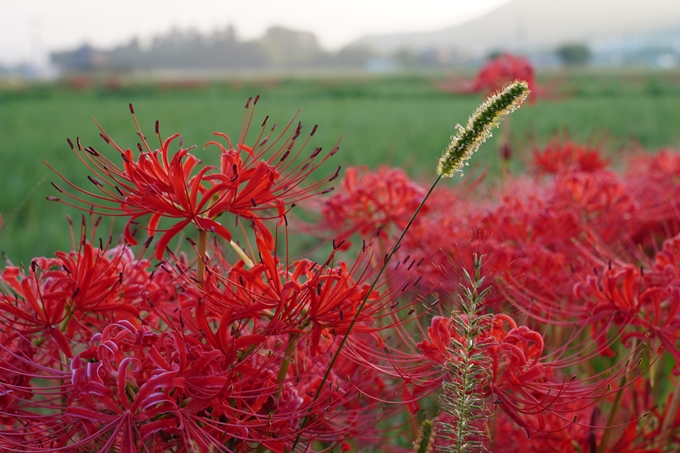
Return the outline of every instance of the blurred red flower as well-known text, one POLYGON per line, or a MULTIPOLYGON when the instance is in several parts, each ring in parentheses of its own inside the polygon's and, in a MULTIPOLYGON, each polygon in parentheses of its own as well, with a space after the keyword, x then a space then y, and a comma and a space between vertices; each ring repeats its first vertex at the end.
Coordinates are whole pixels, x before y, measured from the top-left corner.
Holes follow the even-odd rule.
POLYGON ((475 92, 482 92, 489 94, 500 90, 509 83, 518 80, 526 81, 532 91, 531 97, 535 100, 535 80, 534 69, 529 60, 523 57, 513 55, 509 53, 505 53, 491 60, 484 64, 478 73, 472 85, 471 90, 475 92))

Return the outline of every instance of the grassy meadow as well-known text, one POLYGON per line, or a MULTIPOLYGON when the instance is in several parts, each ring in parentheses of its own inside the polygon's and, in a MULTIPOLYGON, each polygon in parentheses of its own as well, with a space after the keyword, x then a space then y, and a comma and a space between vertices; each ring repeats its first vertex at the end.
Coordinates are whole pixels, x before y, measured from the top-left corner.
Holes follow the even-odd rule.
MULTIPOLYGON (((114 90, 103 88, 69 89, 61 84, 28 86, 21 89, 0 88, 0 209, 4 222, 0 237, 0 247, 14 263, 27 262, 34 256, 51 256, 55 250, 71 247, 65 216, 79 217, 74 209, 44 200, 47 195, 59 195, 49 183, 60 179, 40 161, 45 160, 75 183, 88 188, 87 173, 65 141, 79 136, 85 146, 91 145, 119 162, 114 150, 103 143, 92 117, 122 146, 136 147, 135 127, 128 110, 128 103, 133 102, 142 129, 152 137, 155 119, 160 121, 163 137, 180 132, 186 144, 199 146, 195 152, 201 159, 216 161, 217 148, 201 149, 215 131, 227 132, 235 141, 242 125, 245 102, 249 96, 261 95, 251 137, 266 114, 282 126, 301 108, 298 116, 308 133, 315 123, 320 127, 309 145, 309 153, 316 145, 329 150, 342 135, 341 150, 318 176, 332 173, 338 165, 403 166, 413 177, 428 181, 433 178, 436 161, 458 123, 464 123, 483 98, 478 95, 456 95, 439 92, 431 82, 445 75, 411 75, 340 78, 334 77, 214 81, 207 83, 168 86, 158 83, 124 84, 114 90)), ((680 73, 670 72, 582 72, 538 77, 552 92, 550 96, 522 108, 510 119, 514 154, 513 170, 521 169, 522 153, 527 153, 531 143, 543 144, 556 133, 567 131, 575 141, 597 140, 610 156, 636 145, 652 151, 665 146, 680 147, 680 73)), ((498 171, 495 136, 473 160, 472 165, 489 166, 492 174, 498 171)))

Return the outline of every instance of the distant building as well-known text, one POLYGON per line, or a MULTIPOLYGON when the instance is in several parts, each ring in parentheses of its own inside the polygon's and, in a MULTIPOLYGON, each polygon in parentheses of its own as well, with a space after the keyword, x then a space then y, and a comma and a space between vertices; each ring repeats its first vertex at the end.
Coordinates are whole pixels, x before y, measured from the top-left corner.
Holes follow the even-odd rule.
POLYGON ((96 49, 86 44, 73 51, 55 52, 50 54, 51 61, 64 72, 83 72, 101 69, 105 69, 109 62, 109 56, 107 52, 96 49))
POLYGON ((589 42, 592 56, 591 60, 593 65, 602 66, 612 66, 635 65, 660 68, 670 68, 678 65, 680 58, 680 29, 673 29, 646 33, 641 33, 605 39, 596 39, 589 42))

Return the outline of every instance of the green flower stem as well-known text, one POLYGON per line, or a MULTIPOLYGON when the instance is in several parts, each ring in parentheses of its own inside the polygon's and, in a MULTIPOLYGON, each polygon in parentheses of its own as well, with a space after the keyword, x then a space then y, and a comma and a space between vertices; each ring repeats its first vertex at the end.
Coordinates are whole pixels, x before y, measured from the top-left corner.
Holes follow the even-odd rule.
POLYGON ((204 259, 206 255, 207 251, 207 231, 200 228, 198 232, 199 236, 198 249, 198 257, 197 278, 201 286, 202 286, 205 280, 205 264, 204 259))
POLYGON ((292 360, 291 358, 293 353, 296 349, 297 343, 295 336, 291 335, 291 338, 287 347, 285 351, 284 356, 279 371, 277 375, 276 384, 279 386, 275 394, 275 399, 278 399, 281 393, 283 386, 283 382, 287 375, 290 364, 292 360))
MULTIPOLYGON (((628 373, 625 373, 621 379, 620 388, 616 395, 610 411, 606 426, 610 427, 615 425, 615 417, 621 402, 623 390, 627 383, 628 373)), ((607 445, 614 429, 606 427, 603 436, 597 449, 597 453, 605 453, 607 450, 607 445)), ((637 344, 636 339, 633 340, 632 350, 637 349, 637 344)))
MULTIPOLYGON (((606 426, 613 426, 615 419, 616 414, 618 410, 622 397, 623 391, 619 390, 616 395, 614 401, 610 410, 609 415, 606 426)), ((605 428, 603 436, 597 449, 597 453, 605 453, 607 450, 607 445, 612 434, 613 430, 612 428, 605 428)), ((625 373, 621 381, 621 387, 625 386, 627 382, 627 376, 625 373)))
MULTIPOLYGON (((287 375, 288 370, 291 362, 291 358, 293 353, 296 349, 297 344, 296 337, 292 335, 284 353, 284 357, 281 363, 279 371, 277 375, 276 383, 278 387, 274 396, 274 400, 278 400, 281 394, 283 387, 283 383, 287 375)), ((257 448, 256 453, 264 453, 268 451, 264 444, 260 443, 257 448)))
POLYGON ((71 318, 72 318, 74 310, 72 308, 72 302, 66 306, 67 313, 60 325, 60 332, 65 333, 71 318))
MULTIPOLYGON (((69 322, 73 315, 75 310, 73 308, 73 301, 71 298, 70 303, 67 303, 65 308, 66 310, 66 315, 60 324, 59 329, 62 333, 65 333, 68 327, 69 322)), ((63 371, 63 365, 68 360, 65 354, 60 348, 59 353, 60 364, 59 366, 61 371, 63 371)), ((62 396, 63 403, 65 400, 62 396)))

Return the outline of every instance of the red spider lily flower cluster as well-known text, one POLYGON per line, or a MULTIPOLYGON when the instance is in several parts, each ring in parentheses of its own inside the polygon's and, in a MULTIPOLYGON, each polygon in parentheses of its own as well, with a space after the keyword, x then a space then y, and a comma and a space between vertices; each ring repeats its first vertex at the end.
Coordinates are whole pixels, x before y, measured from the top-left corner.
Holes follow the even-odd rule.
POLYGON ((680 171, 680 154, 669 149, 665 149, 654 155, 644 154, 634 155, 630 160, 625 177, 629 189, 639 201, 639 219, 643 224, 636 233, 635 241, 641 242, 648 241, 653 237, 660 238, 667 238, 676 232, 680 231, 680 218, 678 214, 678 191, 677 176, 680 171))
POLYGON ((174 153, 170 150, 178 135, 163 140, 156 127, 160 147, 153 149, 139 129, 139 155, 120 147, 102 130, 102 138, 117 151, 122 165, 77 140, 73 150, 89 170, 93 192, 68 183, 72 194, 56 186, 65 202, 87 211, 72 251, 58 252, 54 258, 34 258, 28 268, 8 263, 0 277, 0 450, 25 452, 92 451, 153 452, 178 451, 273 452, 349 450, 349 441, 380 443, 394 423, 379 424, 388 415, 403 410, 418 412, 420 399, 438 388, 439 371, 428 364, 405 329, 405 324, 425 314, 409 289, 418 283, 414 259, 401 261, 399 270, 377 281, 371 244, 365 244, 356 260, 346 263, 339 259, 341 239, 324 262, 277 256, 281 240, 270 228, 287 225, 287 213, 295 203, 324 191, 321 184, 338 176, 338 172, 316 184, 302 186, 303 180, 337 150, 337 145, 321 159, 319 147, 303 158, 304 144, 297 145, 303 126, 289 123, 279 135, 261 133, 247 146, 256 99, 248 102, 244 128, 237 144, 219 133, 226 143, 208 142, 220 151, 221 166, 205 166, 183 146, 174 153), (98 236, 99 215, 123 216, 127 221, 120 244, 98 236), (199 241, 189 240, 198 257, 168 248, 171 239, 186 231, 191 223, 197 228, 199 241), (242 235, 245 251, 233 239, 235 233, 218 221, 227 213, 252 225, 252 233, 242 235), (138 248, 133 226, 145 228, 151 236, 138 248), (153 261, 143 257, 158 233, 153 261), (400 338, 399 345, 385 343, 389 334, 400 338), (161 227, 163 219, 172 219, 170 228, 161 227))
MULTIPOLYGON (((153 151, 138 126, 138 134, 142 141, 138 145, 139 155, 135 161, 133 150, 120 148, 102 129, 101 138, 119 152, 123 165, 122 169, 91 146, 83 147, 78 139, 76 147, 69 139, 69 144, 90 172, 89 179, 98 190, 94 193, 69 185, 95 200, 94 204, 69 193, 64 194, 82 204, 82 208, 103 215, 118 215, 129 218, 125 230, 125 240, 132 245, 138 244, 130 229, 141 217, 150 216, 145 229, 151 234, 158 232, 163 233, 156 245, 156 258, 161 259, 169 241, 191 223, 203 230, 216 233, 228 241, 232 239, 232 233, 215 219, 227 213, 250 221, 271 248, 274 236, 263 224, 263 212, 274 209, 276 213, 264 217, 282 218, 288 206, 315 193, 316 186, 301 188, 300 183, 321 164, 338 151, 337 145, 322 158, 317 159, 322 150, 318 147, 306 158, 298 161, 308 140, 296 149, 303 125, 291 122, 275 136, 276 124, 267 132, 267 117, 262 124, 262 129, 252 147, 244 143, 258 98, 246 104, 247 111, 243 132, 235 149, 228 136, 222 133, 214 134, 224 139, 226 145, 217 141, 207 142, 220 150, 220 167, 200 165, 200 160, 190 153, 191 148, 182 148, 170 156, 170 147, 179 137, 179 133, 162 140, 157 121, 156 131, 161 147, 153 151), (166 230, 159 230, 159 223, 162 218, 178 219, 176 223, 166 230)), ((315 126, 308 137, 314 136, 315 126)))
MULTIPOLYGON (((670 150, 633 156, 623 173, 614 173, 598 148, 553 140, 541 150, 535 149, 529 172, 523 176, 506 176, 500 192, 475 190, 461 198, 455 189, 438 189, 427 212, 422 213, 402 243, 398 254, 425 258, 417 270, 422 277, 420 287, 436 288, 444 308, 463 280, 450 267, 472 269, 472 253, 486 255, 484 288, 490 288, 483 312, 490 317, 474 341, 487 373, 479 377, 477 390, 484 395, 492 421, 482 430, 492 434, 485 447, 492 451, 658 452, 679 441, 680 380, 661 377, 668 368, 678 373, 680 358, 680 309, 677 302, 680 277, 680 219, 675 201, 678 154, 670 150), (520 314, 510 318, 500 313, 507 311, 520 314), (641 394, 646 395, 643 403, 636 404, 641 394), (436 202, 445 199, 446 209, 436 202)), ((432 320, 425 340, 417 344, 429 361, 442 367, 453 362, 452 344, 464 342, 451 326, 456 316, 446 312, 432 320)), ((377 215, 373 206, 362 205, 351 217, 357 228, 336 222, 321 208, 324 226, 340 234, 349 231, 368 241, 371 235, 357 227, 377 217, 388 218, 389 212, 377 215)), ((390 174, 383 170, 366 179, 367 186, 346 185, 344 200, 392 182, 375 180, 390 174)), ((386 245, 398 239, 383 228, 386 245)), ((327 200, 328 207, 340 197, 337 193, 327 200)))
POLYGON ((530 62, 524 57, 517 56, 507 53, 505 53, 484 64, 476 76, 471 89, 475 92, 479 92, 490 93, 498 90, 507 84, 515 80, 523 80, 527 82, 532 90, 535 84, 535 78, 534 69, 530 62))
POLYGON ((605 168, 609 165, 609 160, 602 158, 598 149, 593 147, 588 147, 574 142, 570 140, 564 141, 555 138, 548 143, 543 149, 533 149, 533 161, 536 172, 547 174, 557 174, 566 170, 574 166, 576 171, 589 173, 590 172, 596 172, 605 168))
MULTIPOLYGON (((416 209, 422 202, 426 191, 424 187, 410 180, 403 170, 395 168, 381 167, 374 173, 363 167, 351 167, 346 170, 339 189, 334 195, 321 202, 317 200, 310 208, 320 210, 320 219, 316 224, 310 225, 311 232, 317 234, 332 233, 335 239, 345 241, 345 247, 350 245, 349 238, 356 234, 366 238, 373 236, 381 240, 391 237, 403 231, 416 209)), ((423 211, 429 211, 431 205, 425 205, 423 211)))
MULTIPOLYGON (((537 453, 546 452, 566 452, 570 453, 597 452, 606 431, 586 424, 573 424, 567 429, 561 429, 564 420, 546 412, 545 419, 551 429, 536 433, 530 438, 524 439, 520 446, 515 440, 519 437, 526 437, 516 423, 502 413, 494 419, 492 429, 496 433, 494 445, 498 451, 505 451, 514 453, 527 452, 537 453)), ((644 413, 654 404, 648 383, 645 379, 638 379, 633 385, 623 390, 621 407, 628 409, 620 414, 618 422, 622 424, 615 436, 607 444, 607 448, 601 448, 599 451, 633 453, 663 453, 667 446, 677 441, 677 435, 669 441, 660 440, 661 429, 665 415, 654 407, 645 419, 644 428, 641 430, 638 414, 644 413)), ((591 406, 575 412, 579 420, 587 420, 594 424, 602 415, 598 406, 591 406)))
MULTIPOLYGON (((584 358, 576 356, 558 357, 564 353, 544 354, 544 341, 542 335, 526 326, 518 326, 515 320, 507 315, 497 314, 484 319, 482 328, 475 340, 475 353, 483 358, 487 372, 475 377, 479 392, 487 398, 530 437, 532 433, 553 431, 558 424, 560 431, 570 424, 577 422, 581 411, 592 406, 594 401, 612 392, 611 385, 629 370, 622 366, 611 370, 604 379, 579 379, 576 375, 568 376, 562 372, 584 358)), ((452 349, 451 342, 462 343, 465 339, 456 334, 451 318, 435 317, 428 331, 428 338, 417 345, 433 363, 445 364, 459 360, 452 349)), ((579 354, 586 356, 593 351, 580 344, 579 354)))
POLYGON ((446 79, 434 82, 435 87, 446 93, 462 94, 479 93, 487 95, 497 91, 515 80, 522 80, 528 83, 531 92, 530 97, 533 103, 537 97, 549 96, 553 90, 549 87, 539 87, 535 78, 535 69, 527 58, 506 52, 487 61, 483 64, 473 79, 452 75, 446 79))

